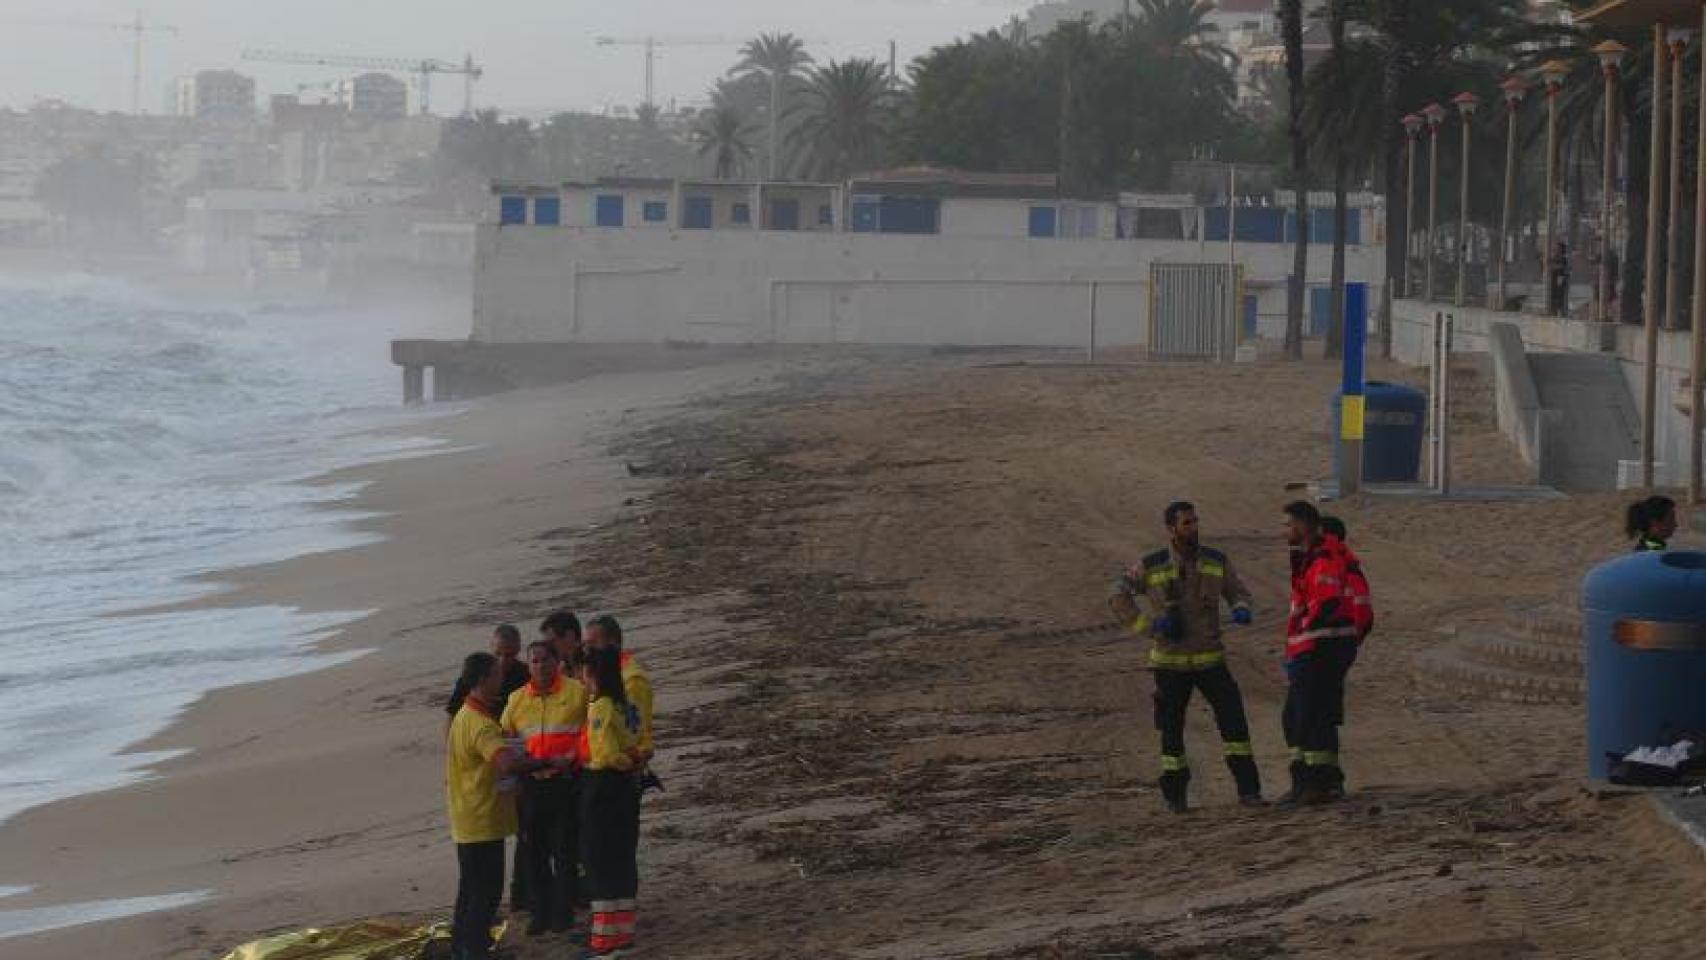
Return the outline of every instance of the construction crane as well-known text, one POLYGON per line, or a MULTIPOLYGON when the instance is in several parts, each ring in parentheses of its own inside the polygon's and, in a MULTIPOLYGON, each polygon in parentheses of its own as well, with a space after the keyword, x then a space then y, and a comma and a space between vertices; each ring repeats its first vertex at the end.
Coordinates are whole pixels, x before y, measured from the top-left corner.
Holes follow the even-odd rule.
POLYGON ((657 48, 667 46, 740 46, 746 41, 720 37, 662 37, 650 36, 625 38, 603 36, 595 38, 595 43, 602 47, 631 46, 644 48, 644 106, 655 110, 655 65, 657 48))
POLYGON ((430 113, 430 98, 431 80, 434 74, 461 75, 464 79, 464 115, 473 114, 474 83, 484 76, 484 68, 476 64, 469 54, 462 63, 431 59, 413 60, 392 58, 319 54, 263 49, 243 50, 242 59, 248 61, 399 73, 417 74, 421 113, 430 113))
POLYGON ((130 35, 133 48, 131 95, 131 113, 138 116, 143 114, 142 101, 146 39, 149 34, 179 35, 178 28, 148 20, 139 9, 132 20, 120 22, 71 19, 0 19, 0 25, 19 26, 55 27, 113 30, 130 35))

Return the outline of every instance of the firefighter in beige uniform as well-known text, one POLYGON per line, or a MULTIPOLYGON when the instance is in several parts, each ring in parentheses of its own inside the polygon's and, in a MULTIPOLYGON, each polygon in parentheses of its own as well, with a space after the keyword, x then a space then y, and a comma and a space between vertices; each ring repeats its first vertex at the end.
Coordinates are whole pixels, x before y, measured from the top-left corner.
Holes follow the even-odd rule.
POLYGON ((1233 622, 1242 626, 1251 623, 1250 596, 1224 553, 1200 544, 1195 506, 1182 501, 1170 504, 1163 515, 1171 537, 1168 547, 1149 554, 1120 578, 1110 604, 1116 616, 1136 634, 1153 639, 1150 662, 1155 680, 1155 721, 1163 741, 1161 787, 1168 809, 1181 813, 1188 809, 1187 792, 1191 774, 1185 751, 1184 725, 1192 692, 1200 689, 1213 710, 1223 742, 1225 761, 1235 780, 1241 803, 1261 804, 1260 774, 1255 764, 1241 692, 1226 663, 1220 608, 1223 601, 1231 607, 1233 622))

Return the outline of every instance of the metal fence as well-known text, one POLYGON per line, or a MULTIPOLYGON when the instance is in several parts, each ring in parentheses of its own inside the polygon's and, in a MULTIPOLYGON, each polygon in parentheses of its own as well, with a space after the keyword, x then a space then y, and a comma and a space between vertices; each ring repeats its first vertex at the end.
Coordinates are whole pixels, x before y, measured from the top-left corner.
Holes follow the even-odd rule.
POLYGON ((1152 263, 1150 275, 1150 356, 1163 359, 1187 359, 1233 361, 1238 343, 1238 331, 1243 299, 1243 267, 1229 264, 1174 264, 1152 263))

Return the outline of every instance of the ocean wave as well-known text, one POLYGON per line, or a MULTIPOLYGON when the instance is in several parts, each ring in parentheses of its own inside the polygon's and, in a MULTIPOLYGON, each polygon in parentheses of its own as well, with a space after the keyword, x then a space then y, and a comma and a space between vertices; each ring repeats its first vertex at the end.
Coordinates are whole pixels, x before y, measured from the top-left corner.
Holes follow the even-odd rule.
POLYGON ((0 569, 0 752, 10 773, 45 769, 53 789, 0 795, 0 819, 29 803, 118 782, 82 780, 109 757, 120 780, 148 759, 115 755, 145 729, 156 729, 206 690, 241 680, 269 678, 338 661, 311 653, 312 641, 348 621, 349 613, 326 618, 273 608, 138 616, 114 614, 178 602, 218 590, 200 579, 215 570, 280 560, 372 541, 373 535, 349 525, 367 514, 325 506, 352 498, 360 483, 304 484, 337 468, 445 450, 440 443, 374 432, 418 421, 422 413, 401 411, 382 331, 333 313, 255 315, 230 306, 205 309, 171 301, 101 277, 79 276, 39 281, 0 277, 0 518, 9 538, 0 569), (65 684, 101 691, 102 723, 66 728, 63 716, 39 712, 39 694, 65 684))

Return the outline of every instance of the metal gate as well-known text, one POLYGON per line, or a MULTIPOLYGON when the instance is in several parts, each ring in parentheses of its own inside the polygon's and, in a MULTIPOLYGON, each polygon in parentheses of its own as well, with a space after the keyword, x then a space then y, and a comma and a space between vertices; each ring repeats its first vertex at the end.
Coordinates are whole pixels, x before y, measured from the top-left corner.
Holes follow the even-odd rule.
POLYGON ((1150 273, 1149 353, 1154 358, 1233 361, 1238 343, 1238 329, 1243 298, 1243 269, 1241 265, 1217 264, 1172 264, 1152 263, 1150 273))

